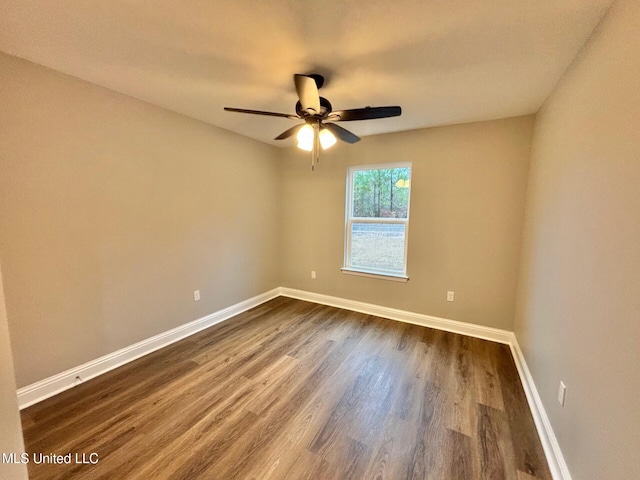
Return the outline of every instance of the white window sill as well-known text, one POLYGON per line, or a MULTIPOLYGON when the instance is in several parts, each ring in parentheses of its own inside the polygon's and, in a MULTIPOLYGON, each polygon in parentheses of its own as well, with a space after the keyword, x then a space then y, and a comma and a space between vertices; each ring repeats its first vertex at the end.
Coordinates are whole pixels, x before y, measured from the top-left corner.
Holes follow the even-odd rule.
POLYGON ((349 268, 341 268, 342 273, 352 275, 368 277, 380 279, 393 281, 406 283, 409 279, 409 277, 400 274, 378 273, 371 272, 367 271, 357 270, 349 268))

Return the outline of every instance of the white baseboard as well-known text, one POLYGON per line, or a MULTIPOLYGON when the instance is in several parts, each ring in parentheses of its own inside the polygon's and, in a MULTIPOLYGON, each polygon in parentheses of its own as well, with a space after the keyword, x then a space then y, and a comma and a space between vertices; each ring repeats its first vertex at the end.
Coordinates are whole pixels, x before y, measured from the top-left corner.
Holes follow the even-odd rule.
POLYGON ((76 386, 76 377, 78 376, 85 381, 105 373, 111 370, 214 325, 279 296, 279 289, 275 288, 269 291, 172 329, 86 363, 47 378, 17 390, 19 407, 22 409, 76 386))
POLYGON ((552 475, 554 480, 572 480, 571 475, 544 407, 526 362, 525 358, 514 333, 513 337, 510 343, 512 353, 528 402, 552 475))
POLYGON ((513 336, 512 332, 495 328, 472 324, 464 322, 401 310, 357 301, 289 288, 281 287, 280 294, 284 296, 363 313, 399 321, 446 331, 501 343, 510 344, 513 336))
POLYGON ((75 386, 77 375, 84 381, 88 380, 223 321, 279 296, 283 296, 372 315, 510 345, 514 359, 552 475, 554 480, 572 480, 567 466, 536 387, 514 333, 509 331, 432 316, 321 294, 283 287, 279 287, 165 332, 17 390, 20 410, 75 386))

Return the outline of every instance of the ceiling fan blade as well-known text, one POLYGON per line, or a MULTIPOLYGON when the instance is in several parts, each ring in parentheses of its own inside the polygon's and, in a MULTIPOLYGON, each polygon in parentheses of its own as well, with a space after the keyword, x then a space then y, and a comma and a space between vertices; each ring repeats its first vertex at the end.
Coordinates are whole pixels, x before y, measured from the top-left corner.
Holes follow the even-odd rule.
POLYGON ((400 106, 385 106, 383 107, 369 107, 331 112, 330 119, 333 121, 351 121, 375 119, 401 116, 402 110, 400 106))
POLYGON ((353 144, 361 140, 360 138, 351 132, 336 124, 332 123, 321 123, 321 128, 323 127, 327 129, 337 137, 341 140, 351 144, 353 144))
POLYGON ((303 124, 297 125, 293 127, 288 129, 275 138, 275 140, 280 140, 288 138, 296 134, 305 124, 304 122, 303 124))
POLYGON ((300 117, 296 115, 286 114, 282 113, 270 112, 256 110, 240 109, 238 108, 224 107, 225 112, 226 111, 253 114, 258 115, 271 116, 294 119, 299 119, 300 117))
POLYGON ((313 78, 307 75, 295 74, 294 77, 294 81, 296 89, 302 108, 307 111, 312 110, 311 114, 320 114, 320 102, 317 84, 313 78))

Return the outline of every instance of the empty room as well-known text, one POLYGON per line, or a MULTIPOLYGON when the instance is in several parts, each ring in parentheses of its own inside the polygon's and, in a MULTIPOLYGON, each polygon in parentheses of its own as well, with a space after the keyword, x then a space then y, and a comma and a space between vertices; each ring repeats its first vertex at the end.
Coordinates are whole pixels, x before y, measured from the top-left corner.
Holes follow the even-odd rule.
POLYGON ((262 0, 159 2, 10 0, 0 11, 0 480, 217 479, 290 480, 577 480, 640 479, 640 2, 636 0, 442 1, 262 0))

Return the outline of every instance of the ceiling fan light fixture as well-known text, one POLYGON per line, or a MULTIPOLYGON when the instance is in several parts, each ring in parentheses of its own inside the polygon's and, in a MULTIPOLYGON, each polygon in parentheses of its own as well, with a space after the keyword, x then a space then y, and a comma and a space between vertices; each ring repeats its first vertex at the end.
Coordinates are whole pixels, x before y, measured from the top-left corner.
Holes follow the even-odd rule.
POLYGON ((318 74, 294 74, 294 83, 298 99, 295 108, 295 114, 290 114, 230 107, 224 107, 225 111, 249 114, 293 119, 306 122, 289 128, 276 137, 275 140, 284 140, 296 135, 297 139, 297 147, 308 152, 312 152, 312 171, 319 158, 320 151, 330 148, 339 140, 351 144, 358 142, 360 138, 348 130, 340 126, 334 122, 367 120, 400 116, 402 112, 401 106, 366 107, 346 110, 334 111, 330 102, 325 98, 320 96, 318 89, 322 87, 325 78, 318 74))
POLYGON ((312 151, 314 142, 314 135, 315 133, 313 128, 310 124, 306 124, 298 131, 297 136, 297 146, 301 149, 307 151, 312 151))
POLYGON ((319 133, 319 138, 323 151, 329 148, 335 144, 337 140, 333 133, 326 128, 322 128, 319 133))

